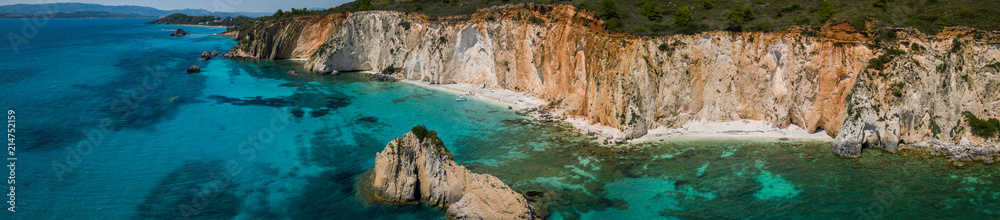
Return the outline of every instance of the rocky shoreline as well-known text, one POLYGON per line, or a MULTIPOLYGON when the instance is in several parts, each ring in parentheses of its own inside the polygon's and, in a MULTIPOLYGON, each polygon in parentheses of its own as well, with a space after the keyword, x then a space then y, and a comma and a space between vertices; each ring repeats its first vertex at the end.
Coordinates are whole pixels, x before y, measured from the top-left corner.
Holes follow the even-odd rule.
POLYGON ((401 137, 393 139, 383 150, 377 154, 374 166, 369 172, 362 176, 359 185, 362 198, 368 198, 377 202, 396 204, 408 204, 421 202, 430 205, 445 208, 449 219, 536 219, 537 217, 525 196, 513 191, 510 187, 492 175, 474 173, 454 162, 454 157, 437 136, 435 131, 429 130, 422 126, 417 126, 401 137))

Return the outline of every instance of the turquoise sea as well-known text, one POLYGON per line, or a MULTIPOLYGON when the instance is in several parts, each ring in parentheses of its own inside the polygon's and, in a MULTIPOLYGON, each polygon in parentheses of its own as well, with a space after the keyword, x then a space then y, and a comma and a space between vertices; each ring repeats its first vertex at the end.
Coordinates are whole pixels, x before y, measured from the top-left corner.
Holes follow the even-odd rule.
POLYGON ((976 164, 963 168, 948 167, 946 159, 917 152, 887 153, 869 149, 860 159, 843 159, 831 155, 829 142, 803 142, 768 140, 714 140, 658 142, 635 145, 633 150, 623 152, 591 141, 563 124, 517 123, 516 119, 528 119, 514 110, 480 101, 455 102, 456 95, 410 84, 371 81, 357 73, 327 76, 285 74, 290 69, 303 69, 298 61, 243 61, 218 58, 203 62, 197 59, 203 51, 225 52, 237 43, 228 38, 208 35, 224 31, 218 28, 142 24, 148 19, 51 19, 33 25, 37 32, 13 48, 7 33, 25 33, 25 20, 0 18, 0 108, 16 111, 16 212, 2 211, 4 219, 443 219, 443 210, 419 205, 394 206, 367 203, 356 195, 356 177, 372 167, 375 154, 390 141, 420 124, 437 131, 458 162, 475 172, 493 174, 530 198, 540 214, 557 219, 1000 219, 1000 166, 976 164), (186 37, 168 37, 178 27, 194 34, 186 37), (203 68, 200 74, 183 73, 192 64, 203 68))

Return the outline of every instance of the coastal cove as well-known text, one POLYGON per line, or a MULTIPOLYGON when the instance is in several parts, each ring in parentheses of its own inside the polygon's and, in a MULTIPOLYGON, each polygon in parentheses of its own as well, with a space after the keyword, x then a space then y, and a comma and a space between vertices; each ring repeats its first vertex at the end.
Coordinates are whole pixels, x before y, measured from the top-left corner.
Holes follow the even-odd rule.
POLYGON ((223 56, 241 59, 305 59, 306 71, 322 74, 362 70, 391 73, 392 77, 441 84, 459 83, 521 92, 551 103, 542 110, 573 118, 586 131, 589 125, 603 126, 600 133, 617 143, 651 134, 658 139, 693 129, 700 132, 750 134, 765 130, 802 128, 809 133, 823 132, 835 139, 831 151, 840 157, 859 158, 863 149, 883 149, 891 153, 910 148, 950 157, 954 166, 1000 161, 1000 148, 993 131, 999 126, 996 93, 1000 80, 997 75, 1000 36, 991 31, 950 26, 932 36, 911 28, 862 28, 861 23, 827 22, 820 26, 795 27, 775 32, 746 32, 710 31, 687 35, 642 37, 605 30, 602 18, 592 11, 581 10, 569 5, 511 4, 480 9, 473 14, 444 20, 419 14, 390 11, 363 11, 291 17, 258 22, 234 32, 240 43, 223 56), (736 123, 739 130, 705 129, 704 123, 736 123), (760 126, 745 126, 749 121, 765 122, 760 126))
MULTIPOLYGON (((443 219, 445 211, 422 205, 386 205, 368 202, 358 196, 357 180, 376 163, 376 153, 418 124, 436 131, 456 162, 472 172, 493 175, 527 198, 537 214, 548 219, 666 218, 671 219, 735 218, 773 219, 940 218, 963 216, 972 219, 1000 218, 1000 165, 972 164, 962 168, 950 166, 950 158, 930 155, 925 151, 901 149, 893 154, 876 148, 855 159, 842 158, 831 153, 832 138, 803 138, 805 130, 775 130, 788 133, 789 140, 753 133, 728 137, 712 136, 714 125, 741 126, 742 120, 719 124, 707 121, 687 126, 687 131, 710 134, 700 138, 653 139, 621 144, 606 144, 567 122, 540 122, 522 109, 545 104, 519 92, 494 88, 495 97, 471 84, 427 84, 423 81, 385 82, 369 79, 364 72, 345 72, 335 76, 304 73, 293 75, 288 71, 310 69, 310 60, 247 60, 216 58, 202 62, 198 57, 204 51, 229 52, 239 41, 213 34, 224 31, 220 28, 142 24, 149 19, 54 19, 17 53, 5 47, 0 50, 0 83, 8 94, 0 98, 0 103, 17 111, 19 131, 18 208, 15 219, 181 219, 360 219, 376 217, 391 219, 443 219), (124 96, 136 103, 126 116, 115 111, 114 104, 124 96), (100 126, 103 119, 111 120, 113 128, 99 138, 84 133, 100 126), (167 36, 179 27, 192 34, 182 37, 167 36), (78 149, 80 141, 95 143, 89 152, 78 149), (191 65, 201 66, 200 74, 183 73, 191 65), (65 158, 74 152, 80 156, 73 167, 65 158), (462 103, 455 98, 471 91, 475 94, 462 103), (203 207, 193 202, 200 196, 208 199, 203 207), (53 164, 61 164, 72 169, 54 170, 53 164), (162 80, 143 82, 148 74, 162 80), (92 56, 92 51, 100 51, 106 56, 92 56)), ((17 28, 20 21, 0 19, 0 26, 17 28)), ((769 126, 748 120, 745 131, 769 126)))

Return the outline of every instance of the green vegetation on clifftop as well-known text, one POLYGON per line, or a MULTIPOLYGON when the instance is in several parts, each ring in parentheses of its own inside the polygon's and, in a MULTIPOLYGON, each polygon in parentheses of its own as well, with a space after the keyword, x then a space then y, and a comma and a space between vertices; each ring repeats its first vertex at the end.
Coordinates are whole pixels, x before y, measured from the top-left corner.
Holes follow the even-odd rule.
MULTIPOLYGON (((829 21, 848 21, 859 29, 867 29, 869 24, 879 27, 913 27, 931 35, 949 26, 967 26, 982 30, 1000 30, 1000 1, 957 0, 953 1, 923 0, 899 0, 805 1, 783 0, 762 1, 724 0, 687 0, 665 1, 637 0, 572 0, 568 1, 548 0, 493 0, 479 1, 457 0, 359 0, 324 10, 310 10, 304 9, 278 10, 274 15, 257 18, 252 21, 263 21, 300 16, 373 10, 384 10, 421 13, 430 16, 432 21, 443 16, 470 15, 480 9, 507 4, 521 5, 534 4, 565 4, 592 11, 604 20, 609 30, 647 36, 719 30, 731 30, 774 31, 796 26, 817 26, 829 21)), ((249 27, 249 22, 236 27, 249 27)))
POLYGON ((1000 6, 1000 1, 957 0, 953 1, 923 0, 903 0, 801 1, 787 0, 755 1, 721 0, 686 0, 664 1, 636 0, 575 0, 567 1, 545 0, 496 0, 478 1, 456 0, 414 0, 410 1, 388 0, 377 1, 359 0, 326 10, 302 12, 306 14, 362 11, 367 10, 386 10, 421 13, 434 17, 471 14, 480 9, 499 5, 531 3, 538 4, 566 4, 593 11, 605 21, 616 20, 611 30, 647 36, 717 30, 745 30, 768 31, 783 29, 797 25, 820 25, 827 21, 849 21, 857 27, 865 27, 866 21, 877 21, 876 26, 889 27, 914 27, 926 33, 936 33, 948 26, 967 26, 982 30, 1000 30, 1000 6))

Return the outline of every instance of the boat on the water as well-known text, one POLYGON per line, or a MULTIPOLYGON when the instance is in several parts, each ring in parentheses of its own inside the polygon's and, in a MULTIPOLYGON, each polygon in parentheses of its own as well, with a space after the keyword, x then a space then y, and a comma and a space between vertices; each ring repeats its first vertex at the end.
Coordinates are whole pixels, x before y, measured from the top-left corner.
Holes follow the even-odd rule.
POLYGON ((464 95, 463 96, 459 96, 456 100, 458 102, 462 102, 467 101, 467 97, 466 99, 464 95))

